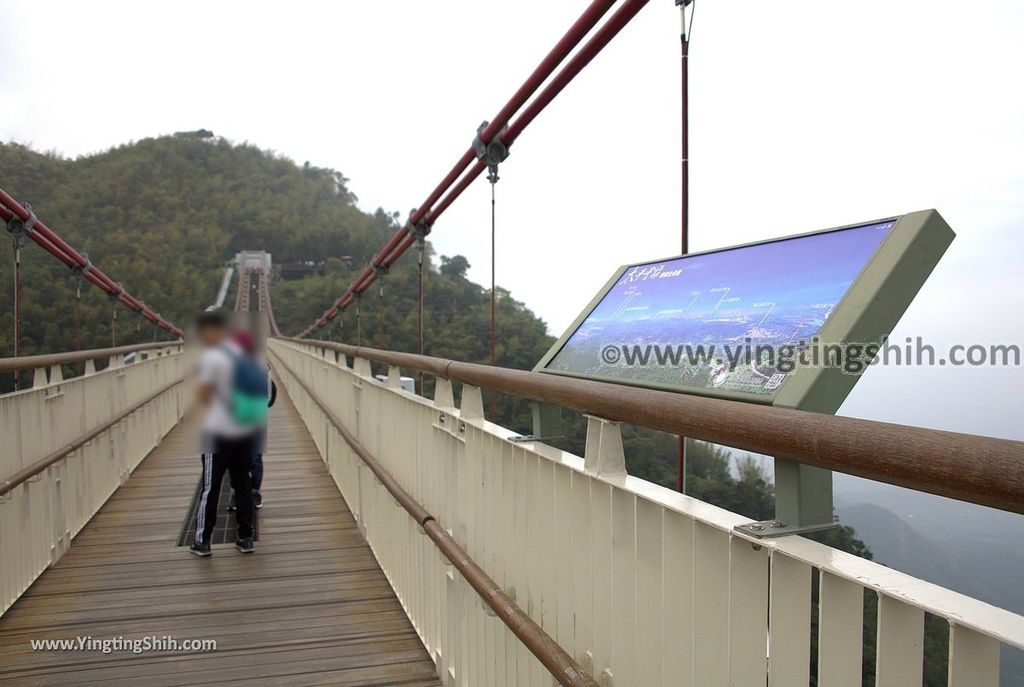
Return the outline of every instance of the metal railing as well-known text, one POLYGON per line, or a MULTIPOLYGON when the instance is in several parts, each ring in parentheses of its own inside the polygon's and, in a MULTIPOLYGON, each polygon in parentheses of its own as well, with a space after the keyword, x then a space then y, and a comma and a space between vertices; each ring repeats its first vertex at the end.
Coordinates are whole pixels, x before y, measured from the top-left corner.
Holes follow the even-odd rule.
MULTIPOLYGON (((611 383, 561 378, 551 375, 323 341, 310 342, 349 356, 420 371, 470 385, 550 403, 595 416, 716 443, 982 505, 1024 514, 1024 442, 972 435, 718 399, 635 388, 611 383)), ((307 340, 287 339, 299 344, 307 340)))
POLYGON ((295 375, 295 371, 275 354, 280 373, 287 374, 316 406, 383 487, 419 526, 477 593, 482 600, 560 683, 568 687, 597 687, 597 683, 527 614, 473 561, 437 519, 412 497, 362 445, 325 403, 315 396, 309 386, 295 375))
POLYGON ((0 582, 0 613, 5 612, 39 575, 65 552, 71 540, 140 462, 180 418, 185 407, 181 384, 186 367, 181 342, 173 342, 25 357, 0 359, 0 372, 34 369, 32 388, 0 396, 0 582), (64 378, 62 366, 83 363, 84 373, 78 377, 64 378), (95 360, 106 359, 108 366, 97 373, 95 360))
POLYGON ((878 450, 944 461, 968 454, 977 461, 960 484, 939 485, 941 469, 924 467, 914 483, 928 490, 1019 510, 1019 486, 993 486, 994 497, 979 492, 985 470, 1002 461, 1019 461, 1021 443, 763 408, 744 414, 728 402, 685 399, 669 394, 328 343, 276 339, 269 343, 281 377, 380 563, 448 685, 550 685, 550 673, 478 596, 353 448, 335 422, 427 513, 433 514, 467 556, 601 685, 648 687, 663 685, 807 685, 810 679, 812 636, 816 632, 818 686, 861 685, 865 593, 877 595, 876 686, 922 684, 926 612, 949 623, 948 667, 949 685, 997 686, 1001 644, 1024 649, 1024 617, 798 536, 759 541, 733 529, 748 519, 625 474, 617 419, 879 478, 911 479, 878 450), (598 417, 589 418, 586 456, 579 457, 542 444, 512 441, 513 433, 484 419, 480 386, 578 408, 598 417), (430 401, 399 388, 400 366, 437 376, 435 399, 430 401), (370 360, 390 365, 389 382, 381 384, 371 375, 370 360), (452 381, 463 383, 461 409, 453 406, 452 381), (816 587, 817 624, 810 620, 816 587), (715 422, 712 416, 721 411, 737 412, 715 422), (772 424, 766 426, 760 412, 771 412, 772 424), (780 421, 790 422, 783 432, 772 427, 780 421))

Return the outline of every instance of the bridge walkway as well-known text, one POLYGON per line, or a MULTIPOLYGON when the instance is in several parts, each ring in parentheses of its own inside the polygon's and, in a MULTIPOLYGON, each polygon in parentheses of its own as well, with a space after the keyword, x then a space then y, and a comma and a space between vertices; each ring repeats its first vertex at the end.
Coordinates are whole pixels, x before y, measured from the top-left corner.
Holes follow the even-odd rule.
POLYGON ((231 545, 214 546, 214 556, 201 560, 176 544, 198 480, 200 467, 195 440, 198 417, 194 414, 173 429, 75 539, 66 555, 45 572, 0 620, 0 684, 15 685, 338 685, 426 687, 440 685, 431 661, 324 466, 303 423, 283 390, 270 415, 264 491, 266 506, 260 511, 257 553, 244 556, 231 545), (30 640, 87 637, 94 639, 164 637, 217 640, 217 650, 204 652, 32 651, 30 640))

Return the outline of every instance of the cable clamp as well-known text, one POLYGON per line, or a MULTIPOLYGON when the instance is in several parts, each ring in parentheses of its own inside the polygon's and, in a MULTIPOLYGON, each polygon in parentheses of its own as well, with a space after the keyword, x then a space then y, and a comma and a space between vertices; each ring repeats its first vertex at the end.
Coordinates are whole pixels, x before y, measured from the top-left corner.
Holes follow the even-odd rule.
POLYGON ((421 243, 423 242, 431 230, 431 226, 425 218, 416 223, 412 223, 412 217, 415 213, 414 209, 410 214, 410 216, 405 225, 406 230, 421 243))
POLYGON ((91 261, 86 253, 80 253, 86 262, 85 265, 79 265, 77 264, 73 265, 69 268, 73 276, 75 276, 80 282, 93 268, 91 261))
POLYGON ((377 278, 380 279, 387 275, 389 272, 389 267, 382 265, 371 265, 372 269, 377 278))
POLYGON ((29 214, 28 219, 23 220, 17 214, 13 214, 11 219, 7 223, 7 231, 13 236, 13 246, 15 250, 20 250, 24 244, 25 237, 31 233, 34 229, 37 219, 32 207, 28 202, 22 204, 29 214))
POLYGON ((506 125, 488 142, 484 142, 481 137, 484 130, 489 126, 489 122, 485 120, 477 129, 477 134, 473 141, 472 146, 478 160, 488 165, 488 179, 493 185, 498 179, 498 165, 509 157, 510 152, 507 146, 501 141, 501 136, 507 129, 506 125))

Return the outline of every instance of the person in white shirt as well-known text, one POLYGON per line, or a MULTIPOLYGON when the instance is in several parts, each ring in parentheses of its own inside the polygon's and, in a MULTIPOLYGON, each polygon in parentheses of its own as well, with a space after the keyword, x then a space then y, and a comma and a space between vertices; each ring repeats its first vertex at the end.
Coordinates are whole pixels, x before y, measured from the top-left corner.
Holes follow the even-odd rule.
POLYGON ((203 557, 211 555, 210 540, 216 523, 219 494, 225 472, 230 472, 236 491, 238 533, 235 546, 244 553, 254 552, 252 536, 253 500, 249 469, 262 425, 242 424, 235 419, 231 408, 236 359, 247 354, 238 344, 228 338, 228 317, 221 311, 209 311, 201 314, 197 321, 197 334, 205 349, 199 362, 197 374, 199 402, 206 408, 202 437, 202 488, 197 509, 195 540, 190 549, 192 553, 203 557))

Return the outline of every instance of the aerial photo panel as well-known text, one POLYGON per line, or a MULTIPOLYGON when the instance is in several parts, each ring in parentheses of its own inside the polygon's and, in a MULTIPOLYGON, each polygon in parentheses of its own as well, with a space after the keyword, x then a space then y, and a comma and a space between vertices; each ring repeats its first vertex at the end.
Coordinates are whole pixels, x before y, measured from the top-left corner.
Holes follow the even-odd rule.
POLYGON ((646 385, 677 387, 680 391, 753 394, 771 397, 793 371, 785 356, 809 345, 894 226, 895 219, 877 223, 798 236, 654 262, 628 266, 543 369, 646 385))

